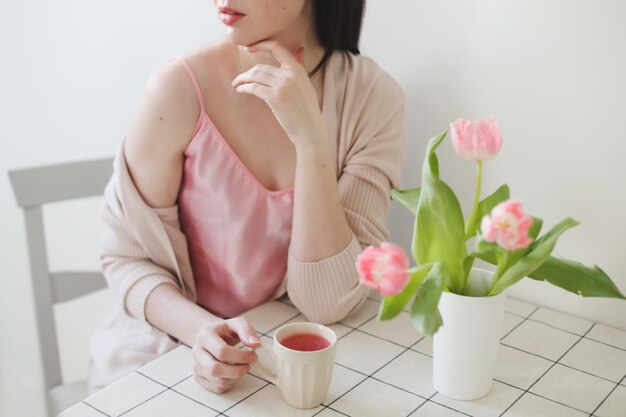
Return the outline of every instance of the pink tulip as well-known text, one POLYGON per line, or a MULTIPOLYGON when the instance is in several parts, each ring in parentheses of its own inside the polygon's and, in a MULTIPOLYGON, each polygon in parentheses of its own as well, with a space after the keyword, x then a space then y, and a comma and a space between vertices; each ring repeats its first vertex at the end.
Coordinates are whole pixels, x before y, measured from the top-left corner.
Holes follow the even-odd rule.
POLYGON ((528 237, 528 232, 532 224, 532 218, 526 214, 523 210, 520 202, 515 200, 507 200, 494 207, 491 212, 491 216, 487 215, 483 217, 481 224, 481 231, 484 238, 490 242, 497 242, 498 245, 510 251, 526 247, 532 243, 532 238, 528 237))
POLYGON ((393 243, 383 242, 379 247, 369 246, 358 256, 356 266, 362 283, 373 288, 385 296, 393 295, 399 293, 404 287, 409 279, 409 275, 407 271, 409 264, 408 258, 402 247, 393 243))
POLYGON ((497 122, 492 118, 488 119, 483 119, 472 122, 464 119, 458 119, 454 122, 450 124, 450 131, 452 144, 458 156, 464 159, 480 161, 491 159, 497 155, 502 144, 502 140, 497 122))

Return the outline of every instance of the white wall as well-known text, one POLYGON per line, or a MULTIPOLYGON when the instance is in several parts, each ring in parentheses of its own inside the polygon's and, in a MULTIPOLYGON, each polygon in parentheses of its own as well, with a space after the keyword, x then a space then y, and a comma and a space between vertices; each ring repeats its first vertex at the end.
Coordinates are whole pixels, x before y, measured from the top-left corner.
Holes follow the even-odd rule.
MULTIPOLYGON (((512 1, 482 0, 478 1, 398 1, 397 13, 391 13, 388 2, 370 1, 363 51, 373 56, 401 82, 407 95, 407 146, 405 184, 407 188, 418 185, 418 176, 427 140, 448 128, 448 123, 459 117, 474 119, 492 116, 498 119, 505 141, 497 159, 485 163, 483 190, 485 196, 503 183, 509 183, 512 197, 520 199, 529 213, 544 219, 544 231, 569 215, 582 223, 563 235, 556 247, 556 255, 600 266, 626 294, 626 268, 621 258, 626 244, 626 223, 622 214, 626 212, 626 164, 626 132, 620 125, 626 115, 626 25, 626 3, 619 0, 605 0, 596 2, 528 0, 512 1)), ((626 329, 626 302, 612 299, 582 298, 545 283, 525 279, 510 289, 510 295, 626 329)), ((467 212, 472 207, 475 165, 455 157, 448 139, 440 147, 442 177, 456 190, 467 212)), ((391 216, 393 238, 409 248, 412 230, 405 225, 412 219, 400 208, 394 206, 391 216)))
MULTIPOLYGON (((369 0, 362 41, 362 52, 373 57, 403 85, 407 96, 407 164, 404 177, 406 187, 416 186, 426 140, 447 128, 449 122, 459 117, 474 119, 493 115, 500 123, 505 140, 500 157, 485 166, 485 193, 505 181, 530 212, 543 218, 549 227, 568 214, 583 224, 565 234, 557 248, 562 256, 600 265, 626 293, 626 269, 620 259, 626 243, 626 228, 622 213, 626 212, 625 176, 626 134, 620 124, 626 111, 626 51, 623 47, 626 29, 621 23, 626 15, 626 3, 619 0, 584 1, 562 0, 469 1, 369 0)), ((41 385, 22 216, 15 204, 6 173, 7 169, 113 155, 134 111, 147 76, 166 59, 220 35, 211 0, 110 2, 36 1, 0 2, 0 144, 0 216, 2 223, 0 266, 4 284, 0 293, 0 416, 41 415, 43 409, 39 399, 41 385)), ((97 245, 103 227, 95 216, 100 197, 80 203, 55 204, 45 211, 52 268, 97 268, 97 245)), ((70 380, 84 377, 87 365, 86 345, 90 330, 114 303, 109 293, 104 291, 58 309, 64 375, 70 380)), ((578 298, 533 282, 517 284, 512 293, 519 297, 626 329, 626 303, 578 298)), ((473 187, 474 166, 456 159, 447 140, 439 151, 443 177, 455 188, 467 208, 473 187)), ((391 239, 409 246, 411 217, 395 205, 390 214, 391 239)))

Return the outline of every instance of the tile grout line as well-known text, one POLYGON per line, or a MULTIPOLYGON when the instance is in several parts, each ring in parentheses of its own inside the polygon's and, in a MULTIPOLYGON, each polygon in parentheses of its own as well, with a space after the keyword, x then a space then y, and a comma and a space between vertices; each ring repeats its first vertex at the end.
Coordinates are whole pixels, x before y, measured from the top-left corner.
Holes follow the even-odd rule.
POLYGON ((255 376, 256 375, 249 374, 265 382, 265 385, 264 385, 248 395, 229 407, 220 413, 220 415, 223 415, 228 411, 232 409, 241 403, 266 387, 271 384, 263 379, 255 376))
MULTIPOLYGON (((506 382, 495 379, 494 380, 505 385, 524 391, 504 412, 507 412, 521 397, 527 393, 554 403, 570 408, 574 410, 584 412, 573 407, 529 391, 544 375, 558 363, 562 366, 614 383, 616 382, 602 377, 558 362, 578 343, 584 338, 590 340, 621 350, 626 350, 608 343, 586 337, 596 323, 592 324, 583 335, 558 327, 542 321, 530 318, 542 306, 536 306, 534 310, 525 317, 508 311, 504 312, 524 319, 499 339, 502 340, 526 321, 530 321, 542 324, 548 327, 568 333, 580 337, 557 361, 523 350, 519 348, 501 343, 503 345, 546 360, 553 363, 542 375, 538 380, 526 389, 515 386, 506 382)), ((330 403, 316 414, 322 413, 324 409, 328 408, 341 414, 346 415, 330 406, 369 378, 376 381, 416 396, 423 398, 419 395, 381 380, 373 376, 377 372, 381 370, 391 362, 408 350, 432 358, 432 356, 416 350, 413 348, 426 337, 422 337, 408 348, 402 345, 385 338, 361 329, 362 326, 373 320, 375 316, 354 327, 342 322, 338 322, 351 330, 341 337, 340 340, 344 338, 355 331, 393 344, 404 349, 401 353, 392 359, 380 368, 374 371, 371 375, 361 372, 339 363, 337 365, 366 377, 360 382, 330 403)), ((412 413, 428 402, 430 402, 466 415, 468 414, 432 400, 437 393, 436 391, 431 397, 427 399, 416 409, 412 411, 412 413)), ((614 390, 626 379, 626 375, 621 381, 616 383, 614 390)), ((606 396, 608 397, 613 391, 606 396)))
MULTIPOLYGON (((606 381, 611 383, 615 383, 616 381, 607 378, 575 367, 564 363, 558 362, 559 359, 556 361, 547 357, 531 352, 525 350, 515 346, 500 342, 501 345, 524 353, 534 356, 538 358, 543 359, 552 363, 559 363, 559 365, 581 372, 586 374, 606 381)), ((582 337, 586 340, 587 338, 582 337)))
POLYGON ((84 401, 80 401, 92 409, 108 417, 112 417, 109 414, 105 413, 94 406, 90 404, 83 400, 84 401))
POLYGON ((626 349, 618 346, 613 345, 609 343, 605 342, 595 339, 588 337, 584 337, 588 340, 590 340, 607 346, 612 347, 619 350, 624 351, 626 352, 626 349))
MULTIPOLYGON (((367 380, 374 374, 386 366, 404 353, 410 349, 405 347, 404 350, 380 367, 376 369, 370 374, 369 374, 361 381, 352 387, 347 391, 341 395, 336 398, 326 406, 329 407, 350 392, 367 380)), ((357 330, 357 328, 374 319, 376 316, 376 315, 366 320, 357 327, 352 329, 351 331, 345 334, 342 338, 347 336, 348 334, 352 333, 357 330)), ((344 366, 346 369, 352 369, 348 367, 344 366)), ((365 374, 360 372, 358 373, 365 374)))
MULTIPOLYGON (((231 409, 259 391, 269 385, 271 385, 271 383, 262 378, 256 377, 258 378, 266 382, 266 385, 265 385, 246 397, 222 412, 221 415, 231 409)), ((299 311, 296 315, 290 318, 267 331, 267 333, 261 333, 262 335, 270 338, 269 333, 276 330, 281 326, 297 317, 302 314, 299 311)), ((338 342, 343 339, 351 333, 357 330, 357 327, 353 327, 342 322, 337 322, 340 324, 351 329, 347 333, 338 338, 337 341, 338 342)), ((353 386, 351 389, 347 391, 339 397, 327 405, 324 405, 325 408, 330 408, 330 404, 334 403, 338 399, 354 388, 353 386)), ((368 375, 354 370, 338 363, 336 364, 350 370, 357 372, 366 376, 367 377, 368 375)), ((368 322, 377 316, 372 316, 359 325, 360 326, 368 322)), ((334 409, 330 409, 334 411, 339 411, 334 409)), ((325 409, 323 409, 318 412, 321 412, 325 409)), ((360 384, 359 382, 355 387, 360 384)), ((257 376, 249 373, 248 374, 252 375, 257 376)), ((368 378, 365 378, 362 382, 368 378)), ((283 304, 290 305, 285 303, 283 304)))
POLYGON ((429 402, 429 400, 433 398, 437 393, 436 391, 434 394, 433 394, 417 407, 408 413, 407 417, 409 417, 420 409, 425 404, 429 402))
MULTIPOLYGON (((371 378, 373 374, 377 372, 382 369, 390 363, 408 350, 408 348, 404 350, 387 362, 382 366, 376 369, 370 374, 365 378, 352 387, 347 391, 341 395, 336 398, 327 405, 329 407, 347 394, 352 391, 364 382, 371 378)), ((417 396, 421 398, 423 397, 417 396)), ((389 385, 391 384, 386 384, 389 385)))
MULTIPOLYGON (((171 388, 171 387, 154 379, 153 378, 146 375, 139 370, 135 370, 134 372, 158 384, 168 389, 171 388)), ((183 381, 189 378, 190 377, 185 377, 183 380, 183 381)))
MULTIPOLYGON (((181 392, 180 392, 173 388, 192 377, 193 375, 187 377, 177 382, 173 385, 169 386, 158 381, 146 375, 138 370, 135 371, 135 372, 156 383, 166 388, 166 390, 162 391, 159 395, 168 390, 180 395, 203 406, 215 412, 220 413, 220 411, 213 408, 181 392)), ((129 409, 126 413, 130 411, 129 409)))
POLYGON ((344 416, 351 417, 351 416, 341 411, 328 406, 327 405, 325 409, 329 409, 334 412, 335 412, 344 416))
MULTIPOLYGON (((595 339, 587 336, 592 327, 599 323, 597 322, 592 322, 591 326, 582 334, 571 331, 544 321, 538 320, 530 317, 539 309, 543 307, 538 305, 537 308, 530 313, 526 318, 522 316, 505 310, 505 314, 506 313, 525 319, 517 325, 502 338, 505 337, 526 320, 536 323, 543 324, 554 329, 566 332, 579 337, 583 335, 585 339, 594 341, 619 350, 626 351, 626 349, 616 345, 606 342, 595 339)), ((555 310, 545 309, 567 315, 571 317, 578 318, 577 316, 573 316, 569 314, 555 310)), ((610 326, 606 326, 615 329, 619 331, 624 331, 623 329, 617 328, 610 326)), ((582 320, 586 320, 587 319, 579 318, 582 320)))
POLYGON ((456 412, 457 413, 470 417, 476 417, 463 411, 458 410, 449 406, 450 405, 443 404, 433 400, 432 398, 436 396, 439 392, 435 390, 435 393, 431 395, 427 400, 410 413, 412 414, 414 413, 420 408, 429 402, 435 404, 439 406, 456 412))
POLYGON ((518 351, 523 352, 541 359, 543 359, 554 363, 555 361, 556 360, 528 351, 513 345, 508 344, 504 342, 500 341, 501 345, 518 351))
POLYGON ((191 397, 172 388, 169 388, 169 390, 186 398, 213 411, 218 413, 221 414, 219 411, 191 397))
MULTIPOLYGON (((386 341, 404 349, 409 348, 419 342, 419 340, 417 342, 413 343, 409 346, 406 346, 390 340, 383 337, 372 334, 360 329, 360 328, 353 329, 359 332, 373 337, 382 340, 386 341)), ((419 339, 422 340, 423 337, 419 339)))
MULTIPOLYGON (((515 330, 518 328, 525 322, 536 312, 540 309, 540 305, 536 305, 536 307, 519 323, 505 335, 504 336, 500 338, 499 343, 504 345, 505 347, 506 345, 502 343, 503 339, 505 338, 515 330)), ((523 397, 527 391, 527 390, 526 390, 505 409, 500 415, 501 416, 507 412, 519 399, 523 397)), ((551 367, 555 365, 553 364, 548 370, 552 368, 551 367)), ((528 389, 531 387, 529 385, 528 389)))
MULTIPOLYGON (((169 389, 166 385, 163 384, 153 380, 149 378, 136 370, 131 373, 136 373, 147 379, 152 381, 165 388, 161 391, 154 395, 142 401, 134 406, 130 408, 118 415, 119 416, 126 414, 132 410, 146 403, 169 389)), ((85 401, 82 401, 86 404, 92 407, 93 408, 95 408, 85 401)))
MULTIPOLYGON (((529 321, 536 323, 542 324, 554 329, 569 333, 570 334, 577 336, 582 336, 582 334, 569 330, 557 326, 552 324, 545 321, 534 319, 529 317, 528 320, 529 321)), ((590 328, 596 323, 592 323, 589 328, 590 328)), ((586 331, 582 333, 586 333, 586 331)))
POLYGON ((500 340, 500 342, 515 330, 519 327, 526 321, 528 320, 530 316, 536 312, 540 307, 541 306, 536 306, 536 308, 532 311, 526 317, 518 316, 523 318, 523 320, 521 321, 508 332, 498 340, 500 340))
MULTIPOLYGON (((541 376, 526 389, 524 391, 521 395, 500 414, 501 417, 512 407, 525 395, 529 392, 531 388, 539 382, 550 370, 554 368, 556 364, 574 348, 585 336, 587 334, 592 330, 596 323, 594 323, 587 331, 584 335, 580 336, 580 338, 561 355, 541 376)), ((580 410, 569 405, 565 405, 569 408, 586 413, 588 411, 580 410)))
MULTIPOLYGON (((370 378, 376 381, 408 393, 412 395, 426 400, 422 405, 427 402, 430 401, 436 404, 457 412, 472 417, 470 415, 446 405, 438 403, 422 396, 406 390, 384 381, 380 380, 373 375, 384 368, 400 356, 410 350, 411 351, 426 356, 430 356, 421 352, 415 351, 409 347, 410 348, 403 347, 404 350, 390 360, 382 366, 374 371, 369 375, 360 371, 358 371, 347 366, 338 363, 336 364, 357 373, 358 373, 367 377, 352 387, 347 391, 328 404, 326 407, 334 411, 337 411, 330 406, 370 378)), ((360 329, 358 328, 376 318, 376 316, 374 316, 366 320, 357 327, 352 329, 351 331, 345 334, 342 338, 355 331, 360 329)), ((410 347, 412 347, 416 345, 427 336, 423 336, 410 347)), ((436 392, 429 398, 431 398, 437 394, 437 390, 436 392)), ((388 341, 387 339, 381 339, 388 341)), ((360 331, 362 333, 366 332, 360 331)))
MULTIPOLYGON (((413 395, 421 398, 425 400, 426 402, 429 399, 419 394, 417 394, 413 392, 401 387, 385 381, 378 378, 372 375, 373 376, 369 376, 369 379, 372 379, 383 384, 390 386, 399 390, 413 395)), ((382 368, 376 371, 376 372, 380 371, 382 368)), ((405 353, 407 352, 401 352, 403 353, 401 354, 405 353)), ((435 394, 437 393, 436 391, 435 394)))
POLYGON ((322 404, 319 405, 322 406, 322 409, 317 412, 310 417, 314 417, 316 416, 328 408, 328 407, 322 404))
POLYGON ((626 373, 622 378, 605 397, 598 405, 589 415, 592 416, 595 414, 602 405, 613 393, 617 388, 617 387, 621 386, 621 383, 626 380, 626 373))
MULTIPOLYGON (((533 392, 528 391, 523 393, 522 392, 522 396, 528 394, 538 397, 547 401, 561 405, 574 410, 579 411, 583 413, 587 413, 585 411, 577 409, 565 403, 560 402, 552 399, 533 392)), ((525 389, 520 387, 515 386, 511 384, 500 380, 494 379, 494 381, 496 381, 502 384, 515 388, 519 390, 525 391, 525 389)), ((518 400, 520 399, 519 397, 518 400)))
MULTIPOLYGON (((584 411, 529 391, 534 386, 557 364, 616 384, 590 415, 593 415, 612 394, 626 379, 626 375, 617 383, 607 379, 559 362, 583 339, 591 340, 623 351, 626 349, 604 342, 593 339, 587 336, 597 323, 593 323, 589 329, 582 335, 554 326, 548 323, 530 318, 542 306, 538 306, 526 317, 506 311, 504 312, 524 319, 501 337, 500 342, 527 321, 530 321, 580 337, 572 346, 555 361, 519 348, 502 343, 500 344, 543 359, 552 363, 550 367, 533 383, 526 390, 500 380, 493 379, 498 382, 523 391, 521 395, 506 408, 500 416, 507 412, 527 393, 578 411, 584 411)), ((357 331, 362 334, 387 342, 401 348, 401 352, 370 374, 364 373, 338 363, 335 364, 366 377, 364 379, 336 398, 326 406, 322 404, 323 408, 313 415, 317 415, 328 409, 343 415, 349 415, 335 409, 331 406, 364 382, 371 379, 420 398, 425 399, 422 396, 379 379, 373 376, 409 350, 431 358, 432 356, 414 349, 426 336, 424 336, 408 347, 374 334, 362 329, 362 327, 376 318, 376 314, 354 327, 342 322, 337 322, 350 330, 337 340, 340 340, 357 331)), ((169 389, 215 412, 220 416, 227 416, 227 412, 271 384, 257 375, 249 374, 266 383, 264 385, 221 412, 195 400, 175 390, 174 387, 191 377, 185 378, 170 387, 140 372, 135 371, 144 377, 166 388, 166 389, 121 414, 125 414, 156 397, 169 389)), ((468 416, 468 414, 432 400, 439 393, 436 391, 408 415, 414 413, 425 404, 430 402, 468 416)), ((265 332, 260 332, 262 336, 270 337, 269 333, 299 316, 301 312, 265 332)), ((109 416, 100 410, 83 401, 87 406, 104 415, 109 416)), ((296 307, 281 300, 276 300, 289 307, 296 307)), ((367 299, 375 302, 380 300, 367 299)))
POLYGON ((140 406, 144 404, 165 392, 169 389, 167 388, 165 388, 165 389, 141 402, 120 414, 117 417, 122 416, 126 414, 140 406))
MULTIPOLYGON (((432 356, 416 350, 412 348, 427 336, 423 336, 408 348, 385 339, 368 333, 359 328, 377 317, 375 316, 365 321, 357 327, 353 328, 349 326, 352 330, 344 335, 342 338, 355 331, 369 335, 394 344, 401 347, 405 350, 400 353, 370 375, 356 370, 344 365, 337 363, 338 365, 367 377, 365 378, 332 402, 327 406, 329 409, 331 404, 338 400, 368 379, 372 379, 384 384, 424 399, 422 396, 406 390, 395 385, 381 380, 373 376, 377 372, 381 370, 398 357, 405 353, 409 350, 416 353, 432 358, 432 356)), ((436 391, 433 395, 424 402, 420 406, 430 401, 430 402, 468 416, 472 417, 472 416, 464 412, 443 404, 437 402, 431 399, 439 392, 436 391)), ((536 308, 521 322, 512 329, 509 333, 518 327, 536 311, 541 307, 536 305, 536 308)), ((522 391, 523 389, 500 381, 497 381, 522 391)), ((555 401, 545 398, 546 400, 555 401)), ((523 392, 520 397, 524 395, 523 392)))
MULTIPOLYGON (((276 330, 290 321, 301 315, 300 311, 296 309, 297 310, 297 314, 282 322, 272 328, 271 328, 266 332, 259 332, 273 339, 273 337, 268 335, 272 332, 276 330)), ((294 308, 296 307, 292 306, 290 306, 294 308)))

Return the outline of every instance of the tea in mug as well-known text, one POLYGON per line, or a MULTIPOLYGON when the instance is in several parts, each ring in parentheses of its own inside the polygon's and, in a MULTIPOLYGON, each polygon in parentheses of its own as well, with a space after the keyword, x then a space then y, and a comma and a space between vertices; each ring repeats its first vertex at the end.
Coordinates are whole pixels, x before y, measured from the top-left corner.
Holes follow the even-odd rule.
POLYGON ((319 335, 311 333, 296 333, 291 335, 287 336, 280 340, 280 344, 290 349, 300 351, 315 351, 324 349, 330 346, 332 344, 326 339, 319 335))

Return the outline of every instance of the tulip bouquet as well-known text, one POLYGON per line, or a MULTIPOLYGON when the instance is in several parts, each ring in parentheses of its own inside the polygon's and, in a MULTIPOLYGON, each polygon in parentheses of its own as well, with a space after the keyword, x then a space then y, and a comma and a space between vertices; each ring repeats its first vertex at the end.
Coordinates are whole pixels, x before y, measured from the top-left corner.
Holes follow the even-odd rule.
POLYGON ((470 215, 465 219, 459 202, 453 191, 439 176, 439 164, 435 151, 446 136, 447 131, 429 140, 423 165, 421 187, 404 190, 392 190, 391 197, 416 215, 411 251, 417 266, 409 267, 409 259, 401 246, 385 241, 378 247, 368 247, 357 258, 357 267, 361 282, 379 291, 383 297, 379 313, 379 320, 389 320, 398 315, 412 299, 410 315, 418 331, 432 336, 443 322, 437 306, 443 290, 460 295, 493 296, 527 276, 536 280, 543 280, 581 296, 596 296, 626 299, 607 275, 597 266, 589 267, 574 261, 550 256, 557 240, 564 232, 579 223, 568 217, 540 236, 543 220, 525 213, 519 201, 510 199, 508 185, 503 185, 481 200, 482 163, 498 155, 502 141, 499 128, 494 119, 485 119, 472 122, 460 119, 450 124, 451 141, 458 156, 477 163, 477 177, 474 203, 470 215), (497 266, 490 285, 484 294, 470 294, 469 275, 476 258, 497 266), (474 251, 467 251, 468 240, 474 240, 474 251))

